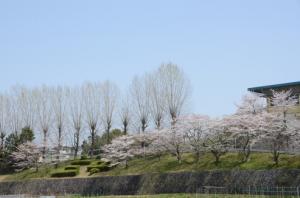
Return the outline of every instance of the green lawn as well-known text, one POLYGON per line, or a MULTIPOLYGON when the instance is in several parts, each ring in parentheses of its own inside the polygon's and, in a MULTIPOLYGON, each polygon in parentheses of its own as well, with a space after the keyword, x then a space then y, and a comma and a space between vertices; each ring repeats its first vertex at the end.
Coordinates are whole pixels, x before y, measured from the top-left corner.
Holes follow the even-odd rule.
POLYGON ((295 169, 300 168, 300 156, 290 155, 282 155, 279 165, 276 168, 273 163, 271 154, 267 153, 253 153, 250 160, 245 163, 240 163, 238 159, 237 153, 229 153, 221 157, 221 161, 217 166, 214 162, 214 158, 209 152, 203 155, 197 164, 194 159, 192 154, 185 154, 183 157, 182 163, 180 164, 176 161, 174 156, 168 155, 163 156, 160 160, 154 157, 145 159, 141 158, 132 160, 129 162, 129 166, 126 170, 122 165, 108 172, 100 173, 96 174, 99 176, 102 175, 129 175, 133 174, 154 173, 176 172, 185 171, 192 171, 215 170, 228 170, 232 169, 249 170, 259 170, 279 168, 295 169))
MULTIPOLYGON (((214 162, 214 158, 209 152, 203 155, 197 164, 194 159, 192 154, 187 154, 183 155, 183 159, 181 165, 177 162, 175 157, 170 155, 166 155, 162 156, 160 160, 156 157, 138 158, 129 161, 129 167, 125 169, 123 165, 121 165, 107 172, 97 173, 92 176, 103 176, 112 175, 110 176, 123 175, 141 174, 150 173, 158 173, 175 172, 192 171, 215 170, 229 170, 233 169, 248 170, 258 170, 279 168, 294 169, 300 168, 300 156, 290 155, 281 155, 279 166, 275 167, 272 162, 271 154, 267 153, 252 153, 251 158, 248 162, 244 163, 240 163, 237 156, 237 153, 229 153, 221 157, 221 161, 217 166, 214 162)), ((32 170, 28 170, 10 175, 6 176, 4 180, 18 180, 36 178, 50 178, 50 173, 56 170, 53 167, 47 166, 40 167, 39 173, 32 170)), ((78 177, 88 176, 87 175, 83 166, 78 177)), ((69 162, 64 162, 64 163, 60 165, 60 169, 71 163, 69 162)))

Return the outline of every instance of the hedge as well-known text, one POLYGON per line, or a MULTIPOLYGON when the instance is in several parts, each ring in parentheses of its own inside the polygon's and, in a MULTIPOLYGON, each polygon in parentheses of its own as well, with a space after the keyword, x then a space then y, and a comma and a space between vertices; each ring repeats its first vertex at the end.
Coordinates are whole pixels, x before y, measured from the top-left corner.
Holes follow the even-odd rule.
POLYGON ((72 165, 81 165, 79 166, 86 165, 90 165, 91 164, 91 160, 74 160, 76 161, 72 161, 71 164, 72 165))
POLYGON ((101 160, 96 163, 99 165, 109 165, 111 163, 108 161, 101 161, 101 160))
POLYGON ((78 165, 70 165, 68 166, 67 166, 63 169, 68 170, 79 170, 80 166, 78 165))
POLYGON ((51 174, 51 177, 72 177, 76 176, 79 172, 78 170, 65 170, 61 171, 58 171, 51 174))
POLYGON ((90 172, 92 168, 93 169, 98 169, 100 173, 101 172, 108 171, 109 169, 110 168, 106 165, 95 165, 91 166, 88 166, 87 168, 87 172, 90 172))

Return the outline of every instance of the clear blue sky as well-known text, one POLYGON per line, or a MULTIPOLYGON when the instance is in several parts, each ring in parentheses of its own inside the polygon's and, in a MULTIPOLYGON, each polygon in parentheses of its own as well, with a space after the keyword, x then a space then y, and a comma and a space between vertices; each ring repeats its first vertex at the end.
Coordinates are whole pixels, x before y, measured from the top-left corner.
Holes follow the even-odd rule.
POLYGON ((171 61, 181 66, 189 77, 193 86, 192 111, 199 113, 213 115, 221 115, 233 112, 235 107, 233 103, 238 102, 248 87, 300 80, 300 0, 250 0, 246 1, 218 0, 195 1, 185 0, 155 0, 143 1, 139 0, 99 1, 52 0, 44 1, 2 0, 0 4, 0 91, 6 90, 13 85, 22 84, 31 87, 43 84, 54 85, 78 85, 85 81, 100 81, 108 79, 116 82, 121 88, 125 88, 130 82, 134 75, 154 70, 163 62, 171 61))

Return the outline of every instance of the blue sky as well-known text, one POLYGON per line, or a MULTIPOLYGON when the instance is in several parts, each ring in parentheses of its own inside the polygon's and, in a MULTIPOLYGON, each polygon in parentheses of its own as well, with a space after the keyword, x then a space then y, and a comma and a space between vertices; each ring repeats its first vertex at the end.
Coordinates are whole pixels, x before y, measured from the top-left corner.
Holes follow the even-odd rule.
POLYGON ((124 90, 129 84, 133 76, 154 70, 163 62, 171 61, 181 66, 189 77, 193 86, 191 110, 198 113, 216 116, 231 113, 235 108, 234 102, 238 102, 248 87, 295 81, 300 81, 300 0, 253 0, 249 1, 217 0, 196 1, 156 0, 96 1, 54 0, 48 1, 32 0, 22 1, 10 0, 0 2, 0 91, 6 90, 13 85, 20 84, 30 87, 46 84, 51 85, 78 85, 85 81, 100 81, 108 79, 114 81, 124 90))

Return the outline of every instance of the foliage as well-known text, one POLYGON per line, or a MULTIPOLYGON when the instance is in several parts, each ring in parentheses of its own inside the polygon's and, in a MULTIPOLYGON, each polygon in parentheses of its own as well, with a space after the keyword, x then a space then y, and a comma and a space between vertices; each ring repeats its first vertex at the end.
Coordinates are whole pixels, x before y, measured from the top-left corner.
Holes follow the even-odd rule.
POLYGON ((78 165, 71 165, 67 166, 63 169, 66 170, 79 170, 80 168, 80 166, 78 165))
POLYGON ((28 127, 24 127, 24 129, 23 127, 20 135, 19 138, 19 143, 22 144, 28 142, 32 142, 35 138, 34 133, 32 129, 28 127))
POLYGON ((51 175, 49 176, 54 177, 73 177, 77 175, 78 175, 79 171, 78 173, 78 170, 60 170, 62 171, 58 171, 51 173, 51 175))
POLYGON ((91 164, 91 160, 75 160, 71 162, 71 165, 81 165, 79 166, 90 165, 91 164))
POLYGON ((36 169, 36 171, 38 171, 39 161, 41 154, 37 147, 32 143, 29 142, 22 144, 16 148, 18 149, 12 153, 10 157, 11 157, 12 163, 15 170, 16 171, 21 171, 28 168, 35 167, 36 169))
POLYGON ((104 164, 100 164, 102 165, 92 165, 87 167, 87 172, 89 172, 93 169, 98 169, 99 173, 100 172, 108 171, 109 170, 109 166, 104 164))
POLYGON ((92 175, 99 172, 99 169, 97 168, 93 168, 89 170, 89 172, 90 174, 88 175, 92 175))

